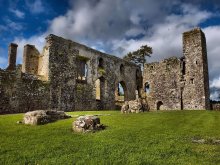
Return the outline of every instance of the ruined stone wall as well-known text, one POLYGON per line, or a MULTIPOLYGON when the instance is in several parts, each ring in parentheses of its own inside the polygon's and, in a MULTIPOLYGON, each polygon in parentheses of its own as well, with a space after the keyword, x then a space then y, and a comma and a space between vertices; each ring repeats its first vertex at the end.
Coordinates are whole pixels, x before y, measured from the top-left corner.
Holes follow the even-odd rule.
POLYGON ((38 109, 48 109, 49 105, 48 106, 49 94, 49 87, 48 83, 40 81, 41 80, 36 79, 38 78, 21 72, 21 66, 17 66, 17 70, 13 71, 0 70, 0 113, 12 113, 25 112, 38 109))
POLYGON ((24 46, 23 58, 22 71, 23 72, 25 73, 37 75, 38 73, 39 58, 40 54, 38 50, 36 49, 34 45, 30 45, 28 44, 24 46))
POLYGON ((75 96, 76 90, 75 92, 76 82, 76 56, 78 53, 78 51, 72 48, 71 43, 70 41, 54 35, 50 35, 46 38, 47 42, 47 45, 49 53, 49 78, 48 78, 50 85, 50 98, 49 102, 50 106, 50 109, 57 109, 67 111, 73 111, 75 108, 75 96))
POLYGON ((44 46, 43 50, 39 57, 38 67, 38 71, 37 75, 41 77, 42 80, 47 81, 48 81, 49 75, 49 50, 47 46, 44 46))
POLYGON ((150 93, 146 95, 146 97, 151 109, 210 109, 209 96, 209 88, 208 65, 207 58, 206 41, 204 33, 198 28, 197 28, 190 31, 183 33, 183 55, 185 56, 180 59, 174 58, 166 59, 161 62, 157 63, 153 63, 145 65, 144 72, 143 85, 145 89, 145 83, 149 81, 150 87, 150 93), (160 104, 156 103, 160 102, 160 104))
POLYGON ((217 103, 211 103, 211 110, 220 110, 220 103, 216 102, 217 103))
POLYGON ((184 77, 185 85, 183 92, 183 109, 210 109, 209 96, 209 87, 208 66, 207 58, 206 43, 205 36, 201 29, 197 28, 190 31, 183 33, 183 54, 185 58, 186 64, 185 73, 184 77))
POLYGON ((72 43, 73 48, 79 50, 79 56, 82 58, 87 58, 86 63, 88 67, 86 82, 86 84, 80 85, 78 83, 78 91, 76 95, 76 103, 77 109, 115 109, 115 91, 117 88, 119 82, 123 82, 125 90, 125 100, 131 100, 135 99, 135 91, 137 87, 136 76, 136 72, 141 69, 134 64, 125 61, 117 57, 100 52, 75 42, 72 43), (96 100, 96 80, 101 78, 103 80, 103 84, 101 90, 102 96, 100 100, 96 100), (99 67, 100 58, 102 61, 102 67, 99 67), (121 65, 123 65, 123 70, 119 70, 121 65), (87 105, 84 104, 88 101, 89 104, 87 105))
POLYGON ((163 110, 170 109, 174 110, 177 109, 181 109, 181 93, 180 89, 181 67, 181 63, 179 59, 174 57, 167 59, 160 62, 151 63, 149 64, 145 64, 144 70, 143 81, 144 96, 145 96, 150 107, 150 110, 163 110), (147 82, 149 85, 149 89, 145 90, 145 86, 147 82))

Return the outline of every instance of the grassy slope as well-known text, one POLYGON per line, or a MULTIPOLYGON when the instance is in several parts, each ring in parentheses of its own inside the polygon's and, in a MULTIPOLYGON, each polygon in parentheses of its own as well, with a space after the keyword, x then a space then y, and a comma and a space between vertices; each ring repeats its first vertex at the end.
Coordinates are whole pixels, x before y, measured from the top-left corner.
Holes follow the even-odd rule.
POLYGON ((71 164, 75 163, 80 164, 206 164, 220 164, 220 145, 202 144, 197 144, 190 142, 193 137, 203 138, 207 139, 212 138, 220 139, 220 112, 202 111, 185 111, 163 112, 153 112, 141 114, 128 114, 122 115, 118 112, 114 111, 100 112, 74 112, 69 114, 100 114, 109 113, 113 115, 109 116, 101 116, 101 122, 109 127, 105 130, 97 133, 89 134, 77 134, 71 132, 71 124, 74 119, 68 119, 41 126, 28 126, 16 124, 17 121, 22 119, 22 114, 14 115, 4 115, 0 116, 0 164, 71 164))

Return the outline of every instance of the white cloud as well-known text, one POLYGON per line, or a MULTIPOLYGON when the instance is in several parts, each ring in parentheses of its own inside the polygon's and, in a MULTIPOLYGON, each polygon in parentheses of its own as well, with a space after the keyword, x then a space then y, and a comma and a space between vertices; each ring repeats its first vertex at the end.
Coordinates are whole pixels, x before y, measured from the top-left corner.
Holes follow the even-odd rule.
POLYGON ((213 91, 210 95, 210 99, 213 100, 219 100, 220 92, 218 91, 213 91))
POLYGON ((9 9, 9 11, 13 13, 19 18, 24 18, 25 14, 25 13, 17 9, 9 9))
POLYGON ((220 90, 220 75, 219 77, 212 80, 210 84, 210 87, 213 88, 219 88, 220 90))

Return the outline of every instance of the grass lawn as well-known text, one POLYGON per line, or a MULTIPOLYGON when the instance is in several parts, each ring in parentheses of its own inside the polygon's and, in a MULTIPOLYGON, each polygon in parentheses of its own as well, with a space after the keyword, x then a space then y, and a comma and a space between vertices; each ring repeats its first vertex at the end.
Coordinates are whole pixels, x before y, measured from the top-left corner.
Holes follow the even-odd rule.
POLYGON ((207 165, 220 164, 220 144, 204 144, 192 143, 193 138, 210 140, 211 139, 220 139, 220 112, 214 111, 192 111, 152 112, 140 114, 121 114, 117 111, 94 111, 92 112, 73 112, 68 114, 74 115, 91 114, 112 114, 109 116, 100 116, 102 123, 108 126, 105 130, 96 133, 78 134, 71 131, 72 122, 75 118, 58 121, 50 124, 38 126, 28 126, 20 124, 16 124, 17 121, 22 119, 23 114, 5 115, 0 115, 0 165, 8 164, 11 165, 16 164, 20 165, 29 164, 37 164, 41 165, 48 164, 54 165, 59 164, 65 165, 70 164, 118 164, 122 165, 129 164, 153 164, 157 165, 164 164, 189 164, 198 165, 202 164, 207 165))

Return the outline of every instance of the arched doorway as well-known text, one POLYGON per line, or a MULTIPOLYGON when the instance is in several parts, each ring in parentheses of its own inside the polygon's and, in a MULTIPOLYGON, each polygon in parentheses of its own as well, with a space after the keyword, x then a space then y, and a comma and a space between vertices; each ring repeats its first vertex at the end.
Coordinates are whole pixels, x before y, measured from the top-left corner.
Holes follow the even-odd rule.
POLYGON ((163 108, 163 102, 162 101, 158 101, 156 106, 157 108, 157 110, 162 110, 163 108))

